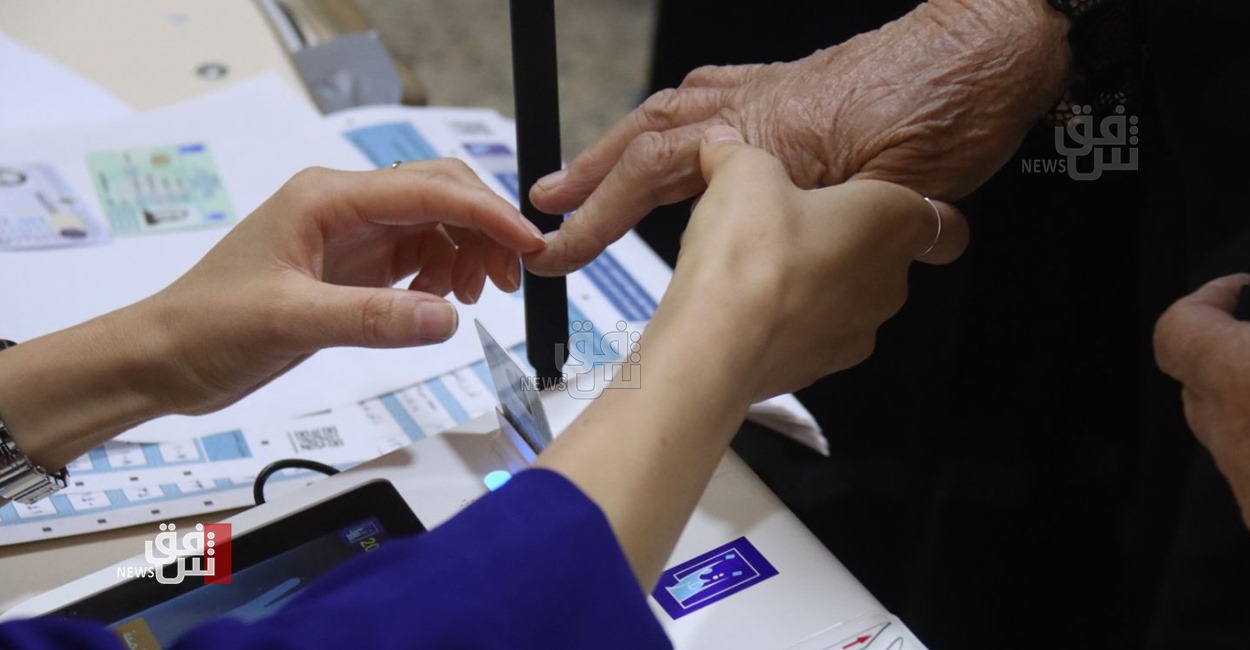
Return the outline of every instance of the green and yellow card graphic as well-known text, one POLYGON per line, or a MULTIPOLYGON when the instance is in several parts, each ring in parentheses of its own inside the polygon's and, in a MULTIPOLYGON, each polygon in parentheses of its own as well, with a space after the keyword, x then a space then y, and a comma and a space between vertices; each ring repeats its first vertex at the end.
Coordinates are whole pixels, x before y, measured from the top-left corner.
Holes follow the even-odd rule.
POLYGON ((181 145, 92 153, 87 155, 87 164, 114 236, 119 236, 230 225, 236 220, 213 159, 204 144, 181 145))

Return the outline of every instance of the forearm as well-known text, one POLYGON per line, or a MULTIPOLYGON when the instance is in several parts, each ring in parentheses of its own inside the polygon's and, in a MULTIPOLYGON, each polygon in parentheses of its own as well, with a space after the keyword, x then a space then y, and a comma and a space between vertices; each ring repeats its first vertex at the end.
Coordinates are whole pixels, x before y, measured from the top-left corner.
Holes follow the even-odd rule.
POLYGON ((166 377, 160 356, 161 331, 139 317, 137 308, 131 307, 24 343, 0 353, 0 416, 21 450, 36 463, 54 472, 85 452, 121 432, 144 421, 171 411, 154 396, 161 394, 152 385, 166 377))
MULTIPOLYGON (((654 583, 752 401, 752 353, 765 348, 766 333, 752 331, 751 326, 731 326, 728 319, 668 317, 664 307, 683 302, 667 299, 641 342, 641 380, 639 389, 608 389, 574 422, 540 458, 537 464, 564 474, 601 507, 611 525, 640 584, 648 591, 654 583)), ((718 313, 710 308, 704 314, 718 313)))

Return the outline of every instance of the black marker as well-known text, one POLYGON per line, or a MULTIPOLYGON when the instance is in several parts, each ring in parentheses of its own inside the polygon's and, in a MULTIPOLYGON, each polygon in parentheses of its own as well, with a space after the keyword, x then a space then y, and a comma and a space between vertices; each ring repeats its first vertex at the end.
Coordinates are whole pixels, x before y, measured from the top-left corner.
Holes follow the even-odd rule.
MULTIPOLYGON (((561 168, 561 158, 554 0, 510 0, 511 31, 521 213, 545 233, 559 229, 564 217, 545 214, 534 208, 529 199, 529 191, 538 179, 561 168)), ((523 282, 528 360, 535 369, 540 384, 545 387, 558 381, 567 356, 568 324, 568 305, 565 279, 534 276, 526 269, 523 282), (557 348, 563 353, 557 357, 557 348)))

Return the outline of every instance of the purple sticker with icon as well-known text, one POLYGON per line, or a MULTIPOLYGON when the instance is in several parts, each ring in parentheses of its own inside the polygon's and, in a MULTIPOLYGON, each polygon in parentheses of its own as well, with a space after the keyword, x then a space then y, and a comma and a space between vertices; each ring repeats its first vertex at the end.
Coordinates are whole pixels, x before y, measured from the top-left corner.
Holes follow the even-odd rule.
POLYGON ((744 536, 663 572, 659 582, 652 596, 669 615, 675 620, 750 587, 779 573, 744 536))

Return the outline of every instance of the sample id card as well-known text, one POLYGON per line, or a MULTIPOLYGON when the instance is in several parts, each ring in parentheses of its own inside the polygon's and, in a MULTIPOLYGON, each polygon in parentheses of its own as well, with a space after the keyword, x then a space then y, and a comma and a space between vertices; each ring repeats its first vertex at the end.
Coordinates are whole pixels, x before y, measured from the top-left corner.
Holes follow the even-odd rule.
POLYGON ((87 155, 87 164, 113 234, 119 236, 230 225, 236 219, 214 162, 206 146, 202 144, 181 145, 92 153, 87 155))
POLYGON ((81 245, 106 241, 111 237, 108 228, 73 192, 53 166, 41 163, 0 164, 0 249, 15 250, 49 248, 81 245))

